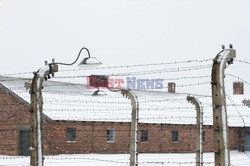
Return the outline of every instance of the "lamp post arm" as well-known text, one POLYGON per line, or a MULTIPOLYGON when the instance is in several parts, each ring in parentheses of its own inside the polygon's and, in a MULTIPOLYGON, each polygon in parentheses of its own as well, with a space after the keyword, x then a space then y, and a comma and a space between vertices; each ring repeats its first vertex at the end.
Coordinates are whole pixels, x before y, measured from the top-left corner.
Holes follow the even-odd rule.
POLYGON ((88 54, 89 59, 90 57, 90 52, 86 47, 82 47, 79 52, 77 57, 75 61, 71 63, 67 63, 53 62, 49 64, 56 65, 65 65, 69 66, 75 64, 78 60, 81 54, 82 50, 86 50, 88 54))

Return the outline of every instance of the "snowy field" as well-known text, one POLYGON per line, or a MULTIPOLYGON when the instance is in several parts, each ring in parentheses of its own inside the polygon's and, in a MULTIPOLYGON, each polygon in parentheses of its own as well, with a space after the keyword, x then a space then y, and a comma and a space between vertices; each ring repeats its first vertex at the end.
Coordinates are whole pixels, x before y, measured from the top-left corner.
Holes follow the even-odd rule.
MULTIPOLYGON (((129 154, 71 154, 73 155, 68 155, 46 156, 45 159, 45 166, 84 166, 82 165, 91 166, 129 166, 129 154)), ((147 166, 158 165, 168 165, 175 166, 179 165, 184 166, 195 166, 195 153, 166 153, 164 154, 139 154, 139 165, 147 166)), ((29 157, 11 156, 6 156, 0 155, 0 166, 29 166, 29 157)), ((249 159, 250 152, 246 153, 235 151, 231 151, 231 166, 250 166, 250 157, 249 159)), ((204 166, 210 166, 214 165, 213 158, 213 153, 204 153, 204 166)))

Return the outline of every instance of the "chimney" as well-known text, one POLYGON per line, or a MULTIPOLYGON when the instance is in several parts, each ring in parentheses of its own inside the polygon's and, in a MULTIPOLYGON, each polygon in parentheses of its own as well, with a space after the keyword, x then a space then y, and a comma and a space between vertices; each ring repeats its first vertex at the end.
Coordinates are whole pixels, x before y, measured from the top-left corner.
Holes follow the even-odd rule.
POLYGON ((176 85, 175 82, 169 82, 168 85, 168 92, 171 93, 175 93, 175 89, 176 85))
POLYGON ((233 94, 236 95, 243 95, 244 93, 244 83, 242 82, 233 82, 233 94))

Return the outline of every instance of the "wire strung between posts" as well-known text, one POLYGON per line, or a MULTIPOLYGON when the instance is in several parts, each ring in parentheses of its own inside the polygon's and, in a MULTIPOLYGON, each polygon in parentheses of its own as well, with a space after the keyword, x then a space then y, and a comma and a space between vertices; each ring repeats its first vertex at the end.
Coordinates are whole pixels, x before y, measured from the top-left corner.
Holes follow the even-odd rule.
POLYGON ((246 124, 245 121, 239 110, 235 104, 233 100, 230 96, 226 95, 229 100, 231 103, 236 109, 243 122, 245 128, 246 124))
POLYGON ((128 162, 118 161, 111 160, 99 159, 86 157, 82 158, 83 157, 79 158, 81 157, 75 158, 77 157, 71 158, 73 157, 61 158, 63 157, 60 158, 46 157, 46 159, 60 160, 65 159, 63 160, 68 159, 78 159, 91 160, 105 162, 117 163, 128 164, 128 162))
MULTIPOLYGON (((208 75, 203 75, 205 76, 188 76, 182 77, 168 78, 161 79, 166 81, 167 80, 169 80, 174 81, 186 79, 196 79, 205 78, 209 78, 212 76, 208 75)), ((142 78, 141 80, 129 81, 125 80, 127 81, 123 81, 128 83, 129 82, 137 82, 142 80, 146 80, 148 79, 144 79, 142 78)))
POLYGON ((242 60, 234 59, 235 62, 245 63, 246 64, 250 64, 250 62, 249 62, 242 60))
MULTIPOLYGON (((130 121, 131 119, 131 117, 124 118, 102 118, 104 117, 96 118, 87 118, 85 117, 79 118, 79 116, 75 116, 77 115, 73 116, 51 116, 53 120, 53 117, 57 119, 62 119, 64 120, 69 119, 73 119, 79 121, 96 121, 109 120, 113 121, 115 120, 119 122, 118 120, 126 120, 130 121)), ((182 120, 187 119, 194 119, 197 117, 195 116, 156 116, 153 114, 149 114, 147 115, 152 115, 155 117, 142 117, 138 120, 157 120, 174 119, 182 120)), ((119 113, 103 112, 99 112, 99 113, 104 114, 102 113, 112 115, 118 114, 120 115, 119 113)), ((231 115, 233 116, 229 116, 227 117, 234 118, 241 118, 241 116, 235 116, 231 115)), ((210 119, 214 116, 204 116, 204 118, 208 118, 210 119)), ((129 116, 132 114, 130 113, 122 113, 125 115, 129 116)), ((144 116, 148 114, 142 114, 144 116)), ((250 116, 246 116, 246 117, 250 117, 250 116)), ((94 112, 97 113, 98 113, 98 112, 94 112)))
MULTIPOLYGON (((73 106, 77 106, 78 103, 80 105, 78 106, 83 106, 82 103, 94 103, 111 104, 130 104, 130 101, 126 102, 122 102, 118 101, 119 102, 112 101, 108 101, 84 100, 71 100, 67 99, 49 98, 45 98, 44 101, 45 106, 47 102, 48 103, 55 103, 59 105, 73 106)), ((156 105, 147 104, 149 103, 147 102, 152 103, 164 102, 166 101, 180 103, 184 103, 182 102, 187 100, 184 98, 179 98, 161 99, 153 100, 150 98, 149 98, 146 100, 139 101, 145 103, 150 106, 154 106, 155 107, 156 105)), ((5 104, 0 104, 0 107, 8 106, 12 106, 25 105, 30 103, 3 103, 5 104)), ((191 107, 167 107, 157 106, 160 107, 162 109, 186 109, 191 107)), ((242 104, 236 104, 231 102, 231 104, 227 104, 227 106, 245 106, 242 104)), ((212 107, 211 103, 206 104, 205 102, 204 104, 204 108, 207 107, 212 107)), ((153 109, 147 108, 147 110, 157 110, 160 108, 151 108, 153 109)), ((123 109, 123 108, 126 109, 128 108, 120 107, 116 107, 114 108, 123 109)), ((103 105, 100 107, 104 107, 103 105)), ((83 110, 87 110, 89 109, 85 109, 83 110)), ((142 106, 141 108, 143 108, 142 106)), ((111 108, 110 110, 112 110, 111 108)))
MULTIPOLYGON (((166 65, 175 64, 190 63, 197 62, 195 63, 200 63, 210 61, 212 61, 212 59, 206 59, 204 60, 195 60, 179 61, 172 62, 158 63, 145 64, 133 65, 127 65, 113 66, 101 67, 80 69, 73 69, 59 70, 62 71, 74 71, 89 70, 93 70, 108 69, 125 68, 132 67, 136 67, 151 66, 166 65)), ((5 74, 1 74, 0 76, 7 76, 20 75, 31 74, 34 72, 20 72, 18 73, 13 73, 5 74)))
POLYGON ((230 102, 236 109, 242 120, 245 128, 245 125, 246 127, 245 121, 243 117, 239 111, 237 107, 232 99, 229 95, 227 95, 225 91, 219 83, 220 90, 221 89, 222 90, 230 102))
MULTIPOLYGON (((50 87, 63 86, 67 87, 68 86, 70 87, 75 85, 76 86, 84 86, 80 84, 74 84, 62 83, 58 83, 60 84, 48 85, 48 84, 44 86, 46 87, 50 87)), ((207 81, 205 82, 201 82, 190 84, 177 85, 176 87, 181 87, 201 85, 208 84, 212 83, 207 81)), ((24 89, 24 86, 8 86, 8 84, 4 84, 10 89, 24 89)), ((84 92, 88 91, 86 92, 90 91, 89 92, 92 90, 85 89, 84 88, 84 92)), ((154 88, 150 87, 150 89, 146 89, 146 90, 155 89, 157 88, 154 88)), ((91 87, 94 89, 98 89, 99 88, 91 87)), ((55 90, 47 90, 48 91, 57 91, 55 90)), ((140 90, 145 90, 143 89, 137 89, 140 90)), ((167 87, 162 87, 165 88, 169 88, 167 87)), ((106 89, 108 88, 104 88, 102 89, 106 89)), ((47 91, 45 90, 43 90, 43 91, 47 91)), ((83 91, 79 91, 82 92, 83 92, 83 91)), ((66 90, 65 92, 67 92, 66 90)))
MULTIPOLYGON (((49 81, 55 84, 51 85, 49 84, 45 84, 45 87, 62 86, 79 86, 83 84, 78 84, 67 82, 61 82, 49 81)), ((183 77, 169 78, 161 79, 164 80, 175 80, 190 79, 205 78, 211 77, 209 76, 205 75, 207 76, 199 76, 183 77)), ((28 81, 30 79, 22 78, 15 78, 11 80, 2 79, 4 80, 1 80, 0 78, 0 81, 8 82, 9 80, 9 82, 13 81, 17 81, 17 79, 23 79, 28 81)), ((129 81, 123 81, 126 82, 136 82, 141 81, 145 80, 144 81, 148 79, 139 79, 141 80, 129 81)), ((66 76, 64 77, 71 78, 76 76, 66 76)), ((11 87, 12 84, 8 85, 9 84, 5 84, 6 86, 11 87)), ((23 88, 23 86, 14 86, 17 87, 23 88)))
POLYGON ((165 69, 156 70, 144 71, 132 72, 128 72, 113 74, 107 74, 107 76, 120 76, 137 75, 143 75, 159 73, 165 73, 176 72, 189 71, 203 69, 209 68, 213 65, 196 65, 198 66, 193 66, 181 67, 165 69))
POLYGON ((0 74, 0 76, 7 76, 20 75, 33 74, 33 72, 20 72, 18 73, 14 73, 4 74, 0 74))
POLYGON ((233 77, 238 79, 239 80, 240 80, 249 85, 250 85, 250 83, 249 83, 245 80, 239 77, 232 74, 225 74, 225 75, 233 77))
MULTIPOLYGON (((60 102, 78 103, 102 103, 113 104, 111 103, 116 104, 128 104, 132 103, 130 101, 126 102, 122 101, 123 102, 117 101, 100 101, 92 100, 94 101, 87 100, 89 101, 83 100, 68 100, 64 99, 46 100, 47 99, 43 100, 48 103, 58 102, 62 104, 65 104, 60 102)), ((184 101, 182 100, 186 101, 186 99, 184 98, 172 98, 170 99, 163 99, 155 100, 151 101, 153 100, 140 101, 140 103, 147 102, 158 102, 173 101, 184 101)))
POLYGON ((181 87, 194 86, 202 85, 207 84, 211 84, 211 82, 201 82, 197 83, 189 84, 178 85, 175 87, 181 87))
MULTIPOLYGON (((146 75, 160 73, 167 73, 178 72, 182 72, 196 70, 211 68, 212 65, 208 64, 210 65, 204 65, 188 66, 184 67, 170 68, 166 69, 152 70, 148 70, 133 72, 116 73, 114 74, 104 74, 107 76, 123 76, 140 75, 146 75)), ((80 78, 89 77, 85 75, 76 75, 74 76, 58 76, 54 78, 80 78)))
POLYGON ((3 79, 0 75, 0 82, 11 82, 19 80, 29 81, 33 79, 31 78, 17 77, 4 77, 3 79))
POLYGON ((130 65, 125 65, 115 66, 101 67, 86 69, 73 69, 61 70, 64 71, 72 71, 87 70, 94 70, 98 69, 96 70, 103 69, 111 69, 122 68, 137 67, 155 66, 162 65, 172 65, 177 64, 192 63, 199 63, 211 61, 212 63, 212 59, 207 59, 203 60, 196 60, 180 61, 170 62, 156 63, 146 64, 130 65))
MULTIPOLYGON (((131 110, 131 108, 115 108, 111 107, 114 109, 109 108, 109 109, 104 108, 106 109, 101 108, 97 109, 93 108, 89 109, 64 109, 66 108, 62 109, 43 109, 46 111, 64 111, 75 112, 90 111, 112 111, 127 110, 131 110)), ((140 107, 141 110, 187 110, 187 109, 189 110, 195 108, 193 107, 168 107, 156 108, 140 107)), ((206 108, 212 108, 212 106, 202 106, 206 108)))

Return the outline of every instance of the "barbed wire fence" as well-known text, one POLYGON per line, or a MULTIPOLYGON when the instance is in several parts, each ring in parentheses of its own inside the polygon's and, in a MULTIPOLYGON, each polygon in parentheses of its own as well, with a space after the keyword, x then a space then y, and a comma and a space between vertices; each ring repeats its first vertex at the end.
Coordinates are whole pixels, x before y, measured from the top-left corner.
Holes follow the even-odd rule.
MULTIPOLYGON (((58 108, 46 108, 43 110, 47 113, 56 113, 59 120, 67 119, 68 118, 77 121, 87 121, 88 119, 79 118, 79 116, 69 115, 73 112, 93 114, 105 114, 109 116, 109 118, 92 118, 93 121, 116 122, 128 122, 132 119, 129 117, 131 108, 128 107, 129 102, 119 101, 99 101, 95 99, 91 100, 65 99, 68 95, 73 96, 77 96, 82 95, 86 97, 89 96, 89 90, 83 91, 79 90, 71 91, 66 89, 77 84, 66 84, 63 82, 55 82, 55 84, 47 84, 44 89, 43 92, 60 96, 65 96, 64 98, 44 97, 44 105, 48 104, 53 105, 59 105, 67 107, 77 107, 76 109, 58 108), (126 118, 116 117, 121 110, 127 110, 126 118), (97 106, 92 108, 78 108, 79 106, 90 105, 94 105, 101 105, 101 108, 97 106), (70 114, 66 116, 60 115, 61 112, 70 114), (61 87, 58 89, 52 91, 53 87, 61 87)), ((188 106, 173 106, 165 107, 160 104, 168 102, 180 105, 186 101, 186 95, 193 95, 200 99, 205 98, 211 98, 211 95, 207 94, 202 94, 188 93, 184 92, 176 93, 178 95, 183 95, 183 97, 176 97, 166 98, 157 96, 151 97, 139 95, 140 103, 146 104, 139 109, 147 112, 143 114, 146 117, 140 117, 140 120, 160 120, 179 119, 179 121, 184 120, 196 120, 194 114, 188 115, 184 113, 194 109, 194 107, 188 106), (169 115, 161 116, 157 116, 153 113, 148 113, 148 111, 163 111, 167 113, 171 113, 174 111, 178 110, 183 113, 178 116, 169 115)), ((45 164, 58 164, 67 162, 72 165, 72 160, 77 160, 76 163, 95 162, 123 165, 128 165, 129 163, 127 158, 119 159, 104 159, 109 155, 99 158, 93 155, 95 157, 86 157, 72 154, 68 156, 61 156, 55 157, 45 156, 45 164)), ((159 70, 155 70, 135 72, 110 73, 109 76, 126 76, 147 75, 161 73, 176 73, 180 72, 202 70, 211 68, 211 64, 207 64, 203 65, 194 65, 181 67, 167 68, 159 70)), ((0 77, 0 83, 2 83, 11 90, 18 93, 27 93, 27 92, 22 85, 12 85, 17 79, 21 79, 25 81, 31 78, 26 78, 18 77, 18 75, 33 74, 29 72, 24 73, 16 73, 1 75, 5 78, 0 77)), ((165 160, 157 159, 160 161, 151 161, 155 159, 147 157, 144 159, 139 160, 139 165, 194 165, 195 161, 182 161, 181 158, 168 158, 165 160)), ((112 69, 133 67, 166 65, 171 64, 185 64, 195 62, 197 63, 210 62, 212 59, 200 60, 184 61, 169 63, 145 64, 141 65, 111 66, 104 68, 97 68, 97 70, 102 69, 112 69)), ((189 76, 166 78, 163 80, 172 81, 185 80, 186 83, 188 80, 205 79, 209 79, 210 75, 198 75, 196 76, 189 76)), ((236 104, 228 94, 227 97, 230 102, 231 103, 226 105, 237 108, 238 115, 232 115, 228 118, 240 118, 244 121, 244 118, 249 117, 250 115, 241 115, 239 107, 243 105, 236 104)), ((201 82, 180 84, 175 87, 179 88, 192 87, 192 86, 197 87, 205 85, 210 85, 210 81, 199 81, 201 82)), ((61 78, 65 79, 80 78, 86 78, 88 75, 66 75, 62 76, 58 76, 55 80, 61 78)), ((27 157, 19 156, 20 157, 0 156, 0 160, 4 160, 27 159, 27 157)), ((0 108, 16 106, 23 105, 22 103, 1 103, 0 108)), ((236 79, 244 82, 248 85, 250 85, 246 80, 232 74, 225 74, 236 79)), ((106 129, 93 131, 96 132, 102 132, 105 134, 97 137, 105 141, 106 135, 105 136, 106 129)), ((0 132, 13 132, 17 129, 0 128, 0 132)), ((206 104, 202 106, 208 110, 212 110, 212 105, 208 103, 204 102, 206 104)), ((94 130, 80 129, 77 129, 77 132, 86 132, 90 133, 94 130)), ((61 71, 66 73, 76 71, 82 71, 82 69, 73 69, 71 70, 67 70, 61 71)), ((26 161, 15 164, 9 164, 12 165, 29 165, 26 161)), ((115 100, 121 98, 117 96, 109 96, 108 98, 115 100)), ((205 161, 203 165, 209 165, 214 164, 214 162, 205 161)), ((124 130, 116 129, 116 132, 129 132, 129 129, 124 130)), ((238 62, 246 64, 250 64, 249 62, 238 60, 238 62)), ((86 136, 78 136, 78 139, 84 140, 86 136)), ((212 115, 208 115, 203 118, 212 118, 212 115)), ((12 147, 17 144, 5 144, 12 147)), ((1 92, 0 96, 4 96, 6 94, 1 92)), ((105 143, 103 141, 97 142, 95 143, 105 143)), ((248 126, 244 122, 244 127, 248 126)), ((9 148, 9 150, 13 150, 13 148, 9 148)), ((110 156, 114 156, 114 154, 110 154, 110 156)), ((247 161, 250 159, 243 159, 247 161)), ((125 150, 123 148, 119 150, 125 150)))

